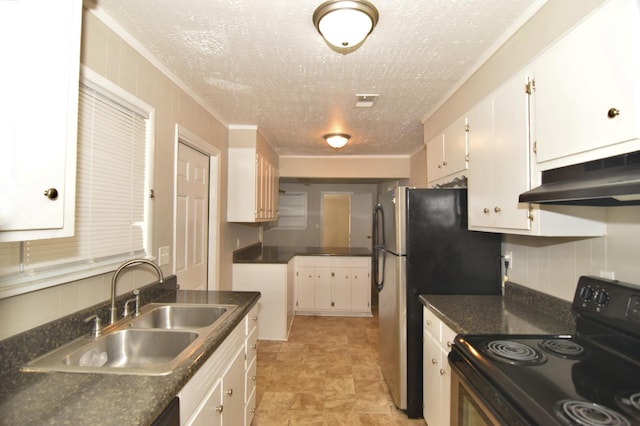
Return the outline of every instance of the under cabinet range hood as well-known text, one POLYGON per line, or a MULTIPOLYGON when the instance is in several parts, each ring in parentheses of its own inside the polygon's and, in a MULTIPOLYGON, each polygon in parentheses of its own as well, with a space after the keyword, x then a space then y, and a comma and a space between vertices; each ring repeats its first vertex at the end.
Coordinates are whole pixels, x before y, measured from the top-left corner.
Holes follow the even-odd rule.
POLYGON ((519 195, 519 201, 542 204, 604 206, 640 205, 640 151, 630 153, 545 171, 542 172, 542 184, 538 187, 519 195))

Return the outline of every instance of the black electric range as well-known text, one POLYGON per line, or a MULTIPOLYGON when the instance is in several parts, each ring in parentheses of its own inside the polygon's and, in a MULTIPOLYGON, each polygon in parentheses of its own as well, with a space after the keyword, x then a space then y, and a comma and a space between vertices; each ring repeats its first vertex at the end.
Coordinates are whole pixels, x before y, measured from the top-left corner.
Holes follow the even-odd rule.
POLYGON ((583 425, 640 425, 640 287, 594 277, 582 276, 579 280, 572 307, 576 317, 576 335, 458 335, 448 358, 452 368, 452 424, 462 425, 468 424, 583 425))

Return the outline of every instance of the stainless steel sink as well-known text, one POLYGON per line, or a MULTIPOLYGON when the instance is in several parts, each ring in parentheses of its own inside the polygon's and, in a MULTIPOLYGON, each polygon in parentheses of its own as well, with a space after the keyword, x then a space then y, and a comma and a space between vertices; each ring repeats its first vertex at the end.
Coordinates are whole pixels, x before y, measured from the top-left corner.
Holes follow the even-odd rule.
POLYGON ((143 306, 138 317, 128 318, 119 321, 105 330, 105 334, 97 338, 83 337, 50 352, 28 363, 22 371, 51 371, 91 373, 151 375, 164 375, 170 373, 190 356, 228 317, 238 307, 234 305, 153 304, 143 306))
POLYGON ((132 320, 128 326, 135 328, 182 329, 190 329, 208 327, 219 321, 223 321, 231 312, 233 305, 216 305, 212 306, 206 305, 164 305, 158 306, 152 304, 148 310, 132 320))

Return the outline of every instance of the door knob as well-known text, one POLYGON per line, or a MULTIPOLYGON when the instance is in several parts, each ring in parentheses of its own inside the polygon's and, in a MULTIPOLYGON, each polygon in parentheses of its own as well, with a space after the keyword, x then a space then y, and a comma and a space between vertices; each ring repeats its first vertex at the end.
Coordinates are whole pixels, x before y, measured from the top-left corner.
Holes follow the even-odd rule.
POLYGON ((56 188, 50 188, 44 191, 44 195, 51 200, 56 200, 58 197, 58 192, 56 188))

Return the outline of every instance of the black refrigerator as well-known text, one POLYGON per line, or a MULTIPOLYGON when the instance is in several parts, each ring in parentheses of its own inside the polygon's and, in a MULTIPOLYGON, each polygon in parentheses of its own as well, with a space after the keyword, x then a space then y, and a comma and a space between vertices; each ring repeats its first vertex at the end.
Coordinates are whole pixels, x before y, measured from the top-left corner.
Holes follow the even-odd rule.
POLYGON ((467 226, 467 192, 466 188, 446 189, 420 189, 405 187, 397 187, 380 195, 373 213, 373 283, 379 294, 379 356, 381 368, 397 407, 405 411, 409 418, 422 418, 423 330, 423 306, 417 297, 422 294, 501 294, 501 234, 468 231, 467 226))

